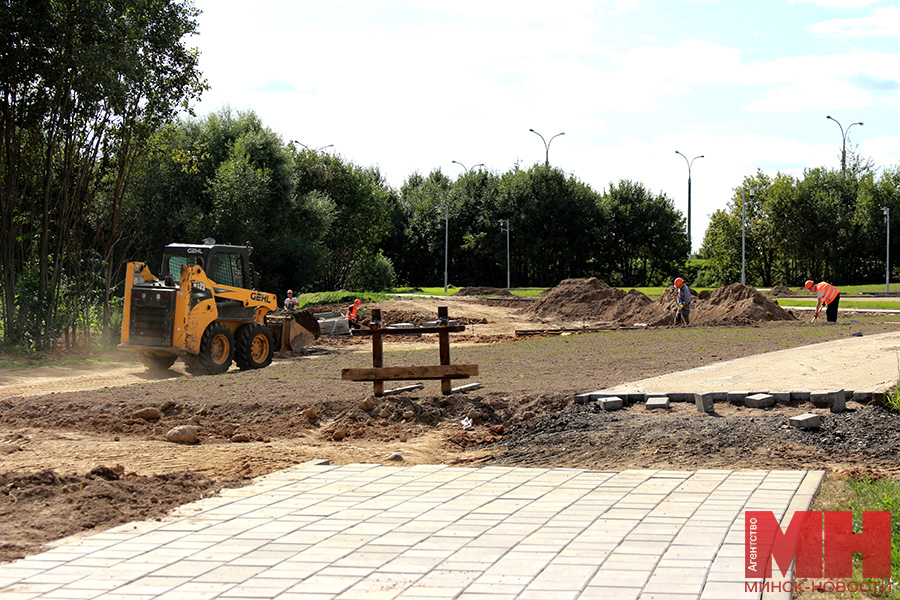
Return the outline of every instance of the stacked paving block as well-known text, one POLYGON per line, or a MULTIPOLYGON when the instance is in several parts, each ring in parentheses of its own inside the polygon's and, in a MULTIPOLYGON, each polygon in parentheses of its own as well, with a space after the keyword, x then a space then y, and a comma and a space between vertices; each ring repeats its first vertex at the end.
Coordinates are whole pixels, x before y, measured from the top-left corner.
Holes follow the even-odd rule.
POLYGON ((666 396, 652 396, 647 398, 644 406, 648 409, 670 409, 670 399, 666 396))
POLYGON ((810 392, 810 401, 816 406, 820 408, 828 408, 834 413, 843 412, 846 408, 846 395, 843 389, 838 390, 819 390, 810 392))
POLYGON ((623 408, 624 402, 621 398, 617 397, 605 397, 597 400, 597 406, 602 410, 606 411, 619 410, 623 408))
POLYGON ((789 424, 790 426, 802 429, 818 429, 821 425, 821 416, 813 413, 806 413, 804 414, 789 418, 789 424))
POLYGON ((744 403, 747 408, 769 408, 775 404, 775 399, 773 395, 769 394, 758 393, 756 394, 749 395, 745 398, 744 403))
POLYGON ((702 392, 694 394, 696 406, 699 412, 710 413, 714 413, 714 394, 711 392, 702 392))

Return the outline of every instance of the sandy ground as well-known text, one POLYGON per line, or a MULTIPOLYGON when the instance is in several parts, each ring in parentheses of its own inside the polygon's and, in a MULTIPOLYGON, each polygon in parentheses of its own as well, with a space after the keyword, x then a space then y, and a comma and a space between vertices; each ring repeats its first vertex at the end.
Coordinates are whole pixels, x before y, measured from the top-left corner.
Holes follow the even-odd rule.
MULTIPOLYGON (((448 305, 451 318, 466 318, 467 330, 451 337, 451 362, 480 364, 481 390, 442 397, 435 381, 405 394, 373 398, 370 384, 341 381, 340 369, 372 364, 368 340, 321 340, 301 356, 281 357, 266 369, 207 377, 185 376, 179 362, 164 376, 150 376, 137 361, 36 368, 0 374, 0 561, 35 552, 57 538, 160 515, 170 508, 258 476, 315 457, 341 464, 353 462, 544 465, 598 468, 824 468, 832 472, 885 476, 897 474, 898 416, 877 407, 855 405, 843 416, 826 415, 822 430, 806 436, 785 427, 786 416, 816 408, 792 404, 763 412, 722 405, 714 415, 703 415, 687 404, 652 415, 638 405, 620 413, 602 413, 573 403, 573 395, 786 348, 834 340, 855 344, 898 331, 898 324, 878 318, 845 319, 836 325, 795 321, 724 327, 625 329, 549 337, 514 335, 517 330, 577 327, 585 323, 528 319, 517 312, 521 303, 444 299, 404 299, 383 303, 384 312, 405 319, 436 317, 437 305, 448 305), (198 443, 188 445, 166 442, 167 432, 182 425, 197 431, 198 443), (140 416, 147 407, 160 411, 156 417, 140 416), (462 419, 472 419, 472 430, 461 427, 462 419)), ((435 335, 386 340, 386 365, 436 364, 438 352, 435 335)), ((889 343, 878 352, 891 355, 889 343)))

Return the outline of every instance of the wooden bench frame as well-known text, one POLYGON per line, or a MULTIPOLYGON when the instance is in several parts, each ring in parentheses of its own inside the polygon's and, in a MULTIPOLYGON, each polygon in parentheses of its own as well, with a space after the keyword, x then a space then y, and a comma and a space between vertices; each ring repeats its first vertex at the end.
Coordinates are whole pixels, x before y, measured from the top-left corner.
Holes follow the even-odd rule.
POLYGON ((451 365, 450 360, 449 333, 464 331, 466 326, 449 324, 448 307, 438 307, 438 325, 433 327, 399 328, 381 328, 382 312, 380 308, 373 308, 369 329, 358 329, 351 332, 354 336, 372 336, 373 366, 369 368, 348 368, 341 371, 341 380, 358 381, 373 381, 374 395, 379 397, 384 395, 384 382, 399 380, 441 380, 441 393, 447 395, 451 393, 452 379, 463 379, 478 375, 478 364, 451 365), (437 333, 439 340, 440 365, 427 366, 383 367, 383 335, 415 335, 423 333, 437 333))

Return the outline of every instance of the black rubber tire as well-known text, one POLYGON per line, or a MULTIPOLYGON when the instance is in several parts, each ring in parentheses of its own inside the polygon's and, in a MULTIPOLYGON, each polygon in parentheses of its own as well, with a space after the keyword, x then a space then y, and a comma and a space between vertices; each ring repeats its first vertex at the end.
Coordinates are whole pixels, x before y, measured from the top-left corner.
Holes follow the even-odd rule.
POLYGON ((141 352, 139 355, 140 360, 145 367, 150 371, 155 372, 165 372, 173 365, 177 358, 175 355, 165 355, 153 354, 141 352))
POLYGON ((224 324, 217 322, 213 322, 206 329, 201 340, 199 355, 186 357, 185 361, 191 373, 200 375, 219 374, 226 372, 230 367, 234 359, 235 349, 235 341, 231 330, 224 324))
POLYGON ((270 366, 274 353, 275 344, 273 333, 265 326, 258 323, 252 323, 241 327, 237 332, 236 341, 235 360, 240 370, 259 369, 270 366))

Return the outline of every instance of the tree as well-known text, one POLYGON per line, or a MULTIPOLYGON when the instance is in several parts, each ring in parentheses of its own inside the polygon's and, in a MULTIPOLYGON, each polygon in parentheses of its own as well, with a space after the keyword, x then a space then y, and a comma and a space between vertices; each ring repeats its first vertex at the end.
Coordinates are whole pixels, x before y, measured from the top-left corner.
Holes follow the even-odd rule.
POLYGON ((585 184, 572 177, 566 177, 560 170, 544 165, 536 165, 526 172, 516 168, 501 177, 498 204, 498 215, 510 219, 510 227, 518 243, 512 270, 517 280, 523 285, 551 286, 566 278, 583 276, 592 269, 599 239, 597 234, 600 216, 596 193, 585 184))
POLYGON ((604 241, 607 249, 605 256, 607 278, 615 284, 626 286, 658 285, 677 274, 689 252, 684 220, 674 207, 673 201, 661 193, 655 196, 640 183, 623 180, 616 184, 611 184, 601 201, 608 223, 604 241))
MULTIPOLYGON (((80 277, 83 264, 105 264, 107 288, 119 238, 123 202, 136 158, 146 150, 150 133, 173 116, 178 108, 203 90, 195 53, 183 41, 197 29, 193 3, 170 0, 70 0, 6 0, 0 19, 0 139, 5 150, 0 170, 0 262, 4 292, 2 298, 4 341, 38 349, 55 337, 62 282, 70 275, 80 277), (25 286, 25 273, 35 271, 36 286, 25 286), (20 325, 24 320, 38 325, 27 333, 20 325), (85 261, 99 252, 99 261, 85 261)), ((83 299, 88 303, 91 293, 88 288, 83 299)))

